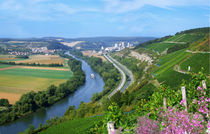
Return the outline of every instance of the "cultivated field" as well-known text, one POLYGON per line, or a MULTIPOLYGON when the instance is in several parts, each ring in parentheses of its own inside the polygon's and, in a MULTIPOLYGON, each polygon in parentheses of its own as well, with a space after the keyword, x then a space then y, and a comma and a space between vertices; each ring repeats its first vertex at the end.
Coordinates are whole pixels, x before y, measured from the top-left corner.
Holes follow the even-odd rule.
MULTIPOLYGON (((47 67, 27 66, 20 66, 10 65, 0 64, 0 98, 4 98, 8 99, 11 104, 14 104, 21 96, 21 95, 30 91, 37 91, 44 90, 48 87, 53 84, 57 86, 58 85, 65 82, 67 80, 73 76, 73 74, 68 68, 58 67, 47 67)), ((35 57, 39 57, 39 63, 41 64, 43 61, 47 61, 46 58, 42 58, 42 56, 32 56, 35 57)), ((57 56, 53 56, 54 59, 57 59, 61 61, 61 59, 64 61, 64 59, 63 59, 57 56)), ((47 63, 50 64, 50 61, 47 63)), ((50 59, 49 57, 48 60, 50 59)))
POLYGON ((42 64, 64 64, 64 59, 62 58, 58 55, 33 55, 28 58, 30 59, 27 59, 15 61, 15 63, 34 63, 39 64, 37 63, 42 64))

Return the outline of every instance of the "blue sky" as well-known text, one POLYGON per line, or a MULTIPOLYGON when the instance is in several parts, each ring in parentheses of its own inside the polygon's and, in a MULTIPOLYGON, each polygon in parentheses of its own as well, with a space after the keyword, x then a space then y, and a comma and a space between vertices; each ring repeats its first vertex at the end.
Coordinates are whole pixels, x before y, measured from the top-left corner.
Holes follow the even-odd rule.
POLYGON ((194 28, 210 26, 210 0, 0 0, 0 37, 26 38, 27 37, 41 37, 52 36, 72 38, 77 37, 109 36, 148 36, 159 37, 167 35, 171 35, 182 30, 194 28))

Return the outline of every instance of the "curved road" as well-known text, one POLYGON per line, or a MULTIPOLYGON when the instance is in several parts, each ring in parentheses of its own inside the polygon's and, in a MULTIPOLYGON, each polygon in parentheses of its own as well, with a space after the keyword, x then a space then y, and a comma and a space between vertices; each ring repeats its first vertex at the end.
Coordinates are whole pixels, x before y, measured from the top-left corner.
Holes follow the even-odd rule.
POLYGON ((108 54, 104 54, 104 57, 116 67, 119 71, 122 77, 121 81, 117 88, 112 91, 112 93, 108 96, 109 98, 114 95, 117 91, 121 91, 122 92, 130 85, 134 82, 134 78, 132 72, 123 65, 114 59, 108 54), (126 75, 130 77, 129 78, 126 84, 126 75))

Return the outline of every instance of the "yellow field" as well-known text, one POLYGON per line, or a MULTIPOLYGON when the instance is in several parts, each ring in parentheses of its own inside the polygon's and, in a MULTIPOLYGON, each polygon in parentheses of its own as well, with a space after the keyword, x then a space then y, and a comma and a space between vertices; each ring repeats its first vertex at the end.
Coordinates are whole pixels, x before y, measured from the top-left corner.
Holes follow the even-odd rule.
POLYGON ((29 57, 29 59, 22 60, 16 61, 14 62, 17 63, 34 63, 39 64, 37 63, 42 64, 64 64, 64 59, 62 58, 58 55, 33 55, 29 57))
POLYGON ((6 98, 8 99, 10 103, 17 101, 20 98, 18 97, 14 97, 16 98, 10 97, 15 95, 13 94, 17 94, 17 96, 21 96, 21 95, 30 91, 37 91, 44 90, 52 84, 57 85, 58 85, 65 82, 67 80, 63 79, 57 79, 41 78, 25 76, 19 76, 5 75, 1 75, 0 80, 0 98, 6 98), (2 95, 5 94, 12 94, 14 95, 4 96, 2 95))

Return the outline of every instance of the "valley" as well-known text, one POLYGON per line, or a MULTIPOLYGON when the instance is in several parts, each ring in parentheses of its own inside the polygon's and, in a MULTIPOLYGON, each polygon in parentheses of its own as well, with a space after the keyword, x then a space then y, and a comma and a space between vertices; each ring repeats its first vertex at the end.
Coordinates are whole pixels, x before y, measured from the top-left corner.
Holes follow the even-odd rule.
MULTIPOLYGON (((57 86, 56 90, 60 92, 64 83, 70 79, 76 83, 73 79, 78 76, 71 64, 68 68, 68 63, 72 61, 72 65, 78 65, 74 59, 82 62, 82 69, 86 74, 85 78, 86 80, 85 85, 81 87, 71 96, 66 95, 64 100, 69 102, 57 103, 51 107, 54 108, 53 116, 59 113, 59 118, 53 118, 51 119, 47 116, 41 120, 34 122, 31 119, 30 122, 37 128, 32 130, 29 127, 24 133, 30 130, 32 133, 52 133, 57 132, 70 133, 107 133, 107 122, 111 121, 115 121, 116 128, 123 127, 122 131, 133 131, 136 123, 136 119, 145 117, 148 120, 160 121, 159 115, 162 111, 164 97, 167 97, 167 102, 168 108, 175 107, 180 110, 182 98, 180 87, 184 85, 187 90, 188 107, 189 113, 200 112, 197 108, 194 108, 193 98, 199 99, 197 92, 197 87, 200 86, 208 93, 203 96, 208 99, 209 85, 209 57, 210 57, 208 40, 209 36, 209 28, 199 28, 180 32, 172 36, 168 36, 142 43, 133 48, 126 47, 120 51, 114 51, 92 50, 82 51, 71 48, 68 50, 73 59, 61 54, 49 55, 32 55, 25 59, 17 58, 12 55, 1 55, 0 73, 1 77, 0 86, 0 90, 3 96, 7 95, 10 103, 17 101, 24 93, 30 93, 30 91, 42 92, 49 91, 48 86, 52 83, 57 86), (90 66, 95 71, 89 71, 85 67, 90 66), (202 83, 204 80, 207 88, 204 89, 202 83), (91 78, 89 74, 95 74, 95 79, 91 78), (40 122, 45 124, 38 128, 40 122), (58 112, 58 107, 63 110, 58 112), (19 94, 14 98, 14 94, 19 94), (49 123, 44 123, 47 119, 49 123)), ((34 100, 35 106, 40 104, 34 100)), ((52 112, 50 107, 46 113, 52 112)), ((12 123, 7 129, 14 126, 12 123)), ((30 116, 36 116, 36 112, 30 116)), ((202 122, 206 125, 207 121, 202 122)), ((22 127, 26 129, 27 125, 22 127)), ((21 123, 17 120, 17 124, 21 123)))

